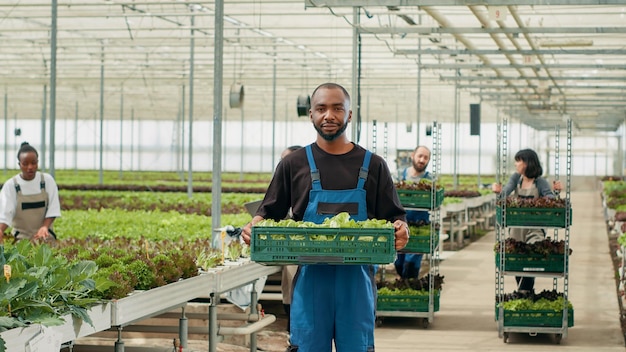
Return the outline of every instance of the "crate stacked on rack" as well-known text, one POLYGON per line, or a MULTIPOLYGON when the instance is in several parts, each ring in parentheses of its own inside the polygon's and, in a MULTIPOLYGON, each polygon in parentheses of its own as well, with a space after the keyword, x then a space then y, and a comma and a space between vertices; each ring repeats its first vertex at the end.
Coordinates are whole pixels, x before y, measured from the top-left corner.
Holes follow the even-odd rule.
MULTIPOLYGON (((571 302, 565 302, 564 295, 554 290, 551 291, 545 290, 539 293, 514 291, 516 292, 505 294, 501 297, 496 297, 503 309, 503 326, 534 327, 550 327, 557 328, 562 326, 563 322, 563 307, 567 306, 567 326, 571 328, 574 324, 574 311, 571 302)), ((498 320, 498 312, 496 309, 496 316, 498 320)))
POLYGON ((572 210, 570 204, 566 199, 541 197, 536 199, 510 198, 498 201, 496 213, 496 220, 501 226, 508 227, 514 226, 531 227, 548 227, 563 228, 571 226, 572 216, 572 210))
POLYGON ((504 252, 504 259, 503 272, 525 272, 548 273, 562 273, 565 269, 565 264, 569 261, 569 257, 572 253, 572 249, 568 248, 564 240, 552 240, 549 238, 531 243, 522 242, 512 238, 508 238, 503 241, 497 242, 495 248, 496 265, 500 264, 501 253, 504 252), (504 245, 504 248, 499 247, 504 245), (567 250, 567 255, 564 254, 567 250))
POLYGON ((419 182, 413 182, 401 181, 396 183, 396 187, 399 198, 402 205, 407 208, 432 209, 441 206, 444 196, 444 188, 437 188, 435 191, 435 196, 433 201, 433 193, 431 189, 432 182, 424 179, 419 182))
POLYGON ((422 223, 410 224, 409 227, 410 236, 407 245, 403 249, 403 251, 413 253, 429 253, 431 246, 430 240, 434 241, 435 243, 439 243, 439 234, 440 224, 436 223, 431 226, 431 224, 423 221, 422 223))
POLYGON ((437 274, 431 277, 430 274, 421 278, 397 279, 393 282, 381 281, 377 283, 378 288, 377 309, 383 311, 420 312, 429 312, 430 281, 432 278, 433 284, 433 301, 434 311, 439 311, 439 300, 443 282, 444 282, 444 277, 437 274))

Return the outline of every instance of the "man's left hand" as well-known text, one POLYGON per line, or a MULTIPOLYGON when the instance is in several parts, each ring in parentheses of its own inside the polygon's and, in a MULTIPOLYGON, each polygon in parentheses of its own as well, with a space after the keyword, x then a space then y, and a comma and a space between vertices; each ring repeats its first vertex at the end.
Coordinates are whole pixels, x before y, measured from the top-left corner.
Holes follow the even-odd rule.
POLYGON ((404 248, 407 244, 409 239, 409 235, 408 224, 405 222, 397 219, 394 223, 395 233, 395 249, 400 250, 404 248))

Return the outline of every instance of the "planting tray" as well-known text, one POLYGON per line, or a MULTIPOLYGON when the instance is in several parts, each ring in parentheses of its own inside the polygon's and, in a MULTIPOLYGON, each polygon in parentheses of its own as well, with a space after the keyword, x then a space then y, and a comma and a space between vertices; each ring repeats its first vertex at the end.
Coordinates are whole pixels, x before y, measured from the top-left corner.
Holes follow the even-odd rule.
POLYGON ((189 300, 208 295, 212 290, 215 285, 216 277, 213 273, 204 274, 148 290, 144 291, 137 291, 126 297, 112 301, 111 316, 111 326, 124 326, 168 311, 186 305, 189 300))
MULTIPOLYGON (((562 327, 563 323, 563 311, 541 310, 526 310, 518 311, 504 310, 504 321, 503 326, 543 327, 562 327)), ((574 326, 574 313, 573 309, 568 309, 568 327, 574 326)), ((498 318, 498 314, 496 314, 496 321, 498 318)))
MULTIPOLYGON (((425 294, 423 295, 378 295, 377 302, 377 311, 396 311, 419 312, 428 312, 429 294, 425 294)), ((438 290, 433 296, 434 312, 439 311, 440 293, 438 290)))
POLYGON ((397 189, 398 196, 403 207, 410 208, 416 208, 431 209, 438 208, 442 204, 444 196, 444 188, 439 188, 441 189, 436 190, 435 203, 433 208, 432 197, 432 191, 428 191, 408 190, 397 189))
POLYGON ((565 208, 514 208, 506 207, 506 223, 503 224, 503 214, 502 207, 498 206, 496 212, 496 219, 499 224, 505 226, 553 227, 564 228, 572 225, 572 211, 571 207, 565 208), (566 227, 566 211, 569 212, 569 220, 566 227))
MULTIPOLYGON (((411 235, 407 244, 402 250, 402 252, 417 253, 430 253, 430 242, 431 236, 415 236, 411 235)), ((437 232, 432 236, 435 243, 435 248, 438 244, 439 240, 439 233, 437 232)))
MULTIPOLYGON (((504 271, 533 272, 552 272, 559 273, 564 271, 564 255, 558 254, 554 254, 546 256, 537 254, 506 254, 505 256, 504 271)), ((496 267, 500 265, 500 253, 496 253, 495 260, 496 267)))
POLYGON ((387 264, 394 261, 396 253, 394 245, 395 241, 393 228, 348 228, 258 227, 254 226, 252 230, 251 247, 251 260, 259 263, 272 264, 387 264))
POLYGON ((111 328, 111 305, 108 303, 103 303, 87 309, 87 314, 92 321, 93 325, 83 321, 83 320, 69 314, 62 317, 65 321, 62 325, 46 327, 39 324, 33 324, 26 327, 17 327, 0 333, 0 336, 6 344, 4 347, 7 352, 18 351, 31 351, 29 344, 38 341, 37 346, 42 350, 50 350, 55 347, 60 347, 51 345, 52 336, 60 338, 61 343, 73 341, 79 338, 103 331, 111 328), (47 347, 50 349, 43 349, 47 347))

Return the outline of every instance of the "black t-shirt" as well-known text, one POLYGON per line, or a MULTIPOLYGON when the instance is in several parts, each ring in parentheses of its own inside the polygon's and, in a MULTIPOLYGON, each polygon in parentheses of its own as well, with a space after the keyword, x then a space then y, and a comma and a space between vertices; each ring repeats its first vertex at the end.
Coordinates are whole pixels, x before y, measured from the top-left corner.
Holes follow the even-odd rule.
MULTIPOLYGON (((264 218, 279 220, 285 218, 291 206, 294 220, 298 221, 302 220, 309 200, 309 192, 312 187, 310 171, 305 148, 301 148, 289 154, 278 164, 263 201, 256 213, 264 218)), ((390 172, 383 158, 373 153, 370 163, 368 177, 365 183, 367 210, 368 219, 385 219, 391 221, 398 219, 406 221, 406 214, 400 203, 390 172)), ((323 189, 330 190, 352 189, 357 187, 358 177, 366 151, 361 146, 355 145, 353 149, 347 153, 339 155, 328 154, 314 143, 312 149, 315 162, 320 174, 321 185, 323 189)))

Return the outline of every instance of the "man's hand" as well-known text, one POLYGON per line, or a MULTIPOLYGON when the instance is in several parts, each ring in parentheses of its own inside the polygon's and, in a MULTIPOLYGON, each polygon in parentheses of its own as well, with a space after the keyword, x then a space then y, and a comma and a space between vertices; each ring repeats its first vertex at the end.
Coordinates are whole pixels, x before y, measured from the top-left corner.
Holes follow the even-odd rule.
POLYGON ((395 234, 395 249, 400 250, 404 248, 407 244, 409 239, 409 232, 408 225, 405 221, 397 220, 394 222, 395 234))
POLYGON ((245 243, 249 245, 250 244, 251 236, 251 228, 257 223, 263 220, 264 220, 264 218, 260 216, 254 216, 253 219, 242 228, 241 236, 245 243))
POLYGON ((241 236, 243 240, 246 244, 250 245, 251 235, 252 222, 248 222, 242 229, 241 236))
POLYGON ((498 183, 493 183, 492 186, 492 191, 496 193, 500 193, 502 189, 502 185, 498 183))

